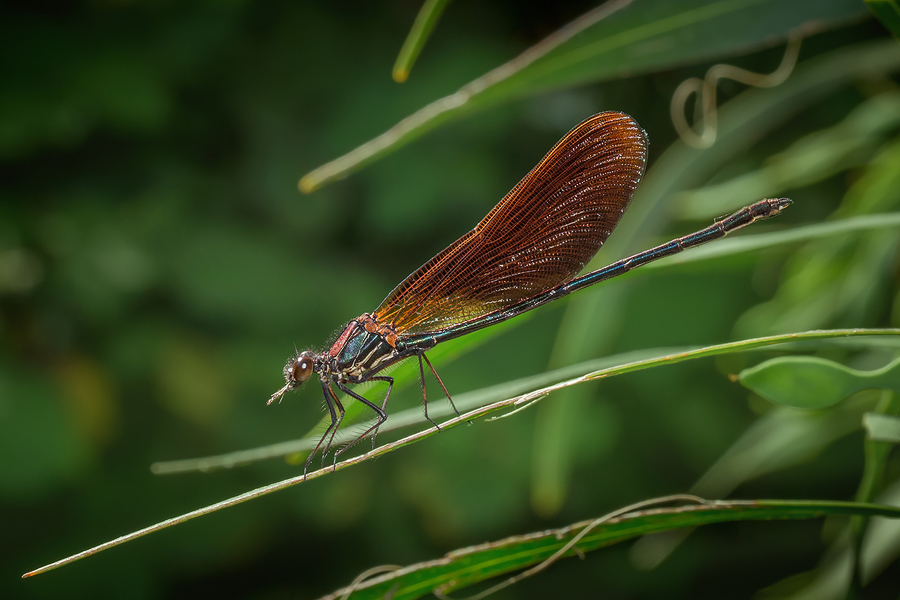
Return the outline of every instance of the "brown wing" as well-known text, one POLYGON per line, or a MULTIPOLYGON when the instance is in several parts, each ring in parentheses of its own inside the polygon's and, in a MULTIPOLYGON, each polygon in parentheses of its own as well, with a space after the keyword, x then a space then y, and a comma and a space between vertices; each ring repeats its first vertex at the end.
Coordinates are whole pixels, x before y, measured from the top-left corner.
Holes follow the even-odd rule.
POLYGON ((399 335, 440 331, 513 304, 573 278, 597 252, 620 220, 644 172, 648 144, 646 134, 630 116, 616 112, 605 112, 585 120, 563 137, 551 150, 492 210, 478 225, 410 275, 392 291, 373 315, 378 322, 391 325, 399 335))

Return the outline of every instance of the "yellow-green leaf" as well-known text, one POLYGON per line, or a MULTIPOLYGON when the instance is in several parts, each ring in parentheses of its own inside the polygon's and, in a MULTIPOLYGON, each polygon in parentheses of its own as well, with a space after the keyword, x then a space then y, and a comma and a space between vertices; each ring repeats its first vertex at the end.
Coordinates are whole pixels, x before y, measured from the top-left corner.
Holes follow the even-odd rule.
POLYGON ((739 376, 741 383, 759 395, 774 403, 797 408, 818 409, 829 407, 858 392, 869 389, 885 389, 900 390, 900 359, 874 371, 859 371, 829 360, 807 356, 789 356, 772 359, 741 372, 739 376))

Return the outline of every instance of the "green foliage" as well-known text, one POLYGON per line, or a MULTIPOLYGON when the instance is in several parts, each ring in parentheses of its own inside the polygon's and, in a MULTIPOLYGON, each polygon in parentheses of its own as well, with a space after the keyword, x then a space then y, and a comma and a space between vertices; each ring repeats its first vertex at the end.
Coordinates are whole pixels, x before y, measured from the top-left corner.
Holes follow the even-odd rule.
POLYGON ((896 36, 900 37, 900 7, 896 0, 865 0, 874 15, 881 21, 884 26, 896 36))
POLYGON ((894 443, 900 443, 900 418, 893 416, 874 413, 866 413, 863 417, 863 425, 870 439, 878 441, 884 441, 894 443))
POLYGON ((437 23, 449 0, 425 0, 423 5, 401 49, 393 68, 393 79, 399 83, 403 83, 408 79, 409 73, 418 56, 437 23))
MULTIPOLYGON (((442 593, 466 588, 492 577, 541 563, 576 541, 577 545, 565 552, 564 557, 583 556, 587 552, 614 545, 643 535, 730 521, 777 520, 809 519, 837 515, 883 516, 900 519, 900 508, 850 503, 757 500, 753 501, 725 501, 678 507, 634 511, 607 519, 603 523, 583 522, 561 529, 515 537, 457 550, 440 560, 408 566, 388 575, 383 575, 356 586, 352 593, 354 599, 379 599, 388 594, 394 598, 406 600, 430 596, 434 589, 442 593)), ((339 590, 321 600, 336 600, 345 596, 348 590, 339 590)))
POLYGON ((741 372, 739 378, 743 385, 773 403, 803 409, 820 409, 829 407, 860 391, 871 389, 887 389, 900 392, 900 358, 882 368, 872 371, 859 371, 829 360, 812 356, 787 356, 769 360, 741 372))

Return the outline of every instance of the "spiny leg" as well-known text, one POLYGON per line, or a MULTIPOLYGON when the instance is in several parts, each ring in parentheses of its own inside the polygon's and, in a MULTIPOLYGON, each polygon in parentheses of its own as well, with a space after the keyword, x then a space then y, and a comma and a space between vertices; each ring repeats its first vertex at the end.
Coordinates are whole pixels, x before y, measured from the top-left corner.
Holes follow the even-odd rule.
POLYGON ((365 398, 349 389, 348 387, 338 382, 334 382, 341 391, 362 402, 376 412, 378 421, 353 441, 339 450, 335 454, 335 462, 339 454, 341 454, 358 443, 374 430, 378 429, 387 419, 387 415, 384 410, 365 398))
POLYGON ((327 437, 338 421, 336 412, 331 401, 331 395, 333 395, 333 391, 326 381, 320 381, 322 387, 326 405, 330 413, 332 421, 320 440, 307 458, 304 468, 304 480, 305 482, 308 469, 311 461, 320 448, 327 437))
POLYGON ((337 421, 331 432, 331 435, 325 449, 323 450, 321 458, 322 462, 322 468, 324 468, 324 462, 328 452, 331 449, 333 440, 338 429, 345 415, 345 410, 330 385, 327 388, 332 400, 335 404, 340 415, 337 419, 337 421))
MULTIPOLYGON (((388 383, 388 388, 383 400, 382 407, 382 411, 386 411, 386 405, 390 396, 394 382, 394 378, 386 376, 377 376, 369 378, 369 381, 384 381, 388 383)), ((372 435, 372 448, 375 449, 375 441, 378 431, 378 427, 377 425, 372 435)))
MULTIPOLYGON (((456 407, 446 387, 443 383, 440 377, 436 371, 432 364, 423 351, 420 355, 421 359, 422 357, 428 365, 433 375, 440 385, 452 407, 457 416, 460 416, 460 412, 456 407)), ((424 385, 424 375, 423 377, 423 387, 424 385)))
POLYGON ((423 404, 424 414, 427 420, 431 422, 440 433, 441 429, 440 426, 428 415, 426 386, 423 363, 424 352, 419 352, 418 357, 420 369, 420 380, 423 397, 423 404))

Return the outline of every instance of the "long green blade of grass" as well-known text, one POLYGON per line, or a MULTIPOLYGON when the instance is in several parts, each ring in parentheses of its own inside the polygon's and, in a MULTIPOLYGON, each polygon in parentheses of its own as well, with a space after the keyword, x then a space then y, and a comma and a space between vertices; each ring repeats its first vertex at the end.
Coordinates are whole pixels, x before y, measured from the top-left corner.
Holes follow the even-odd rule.
POLYGON ((406 82, 413 65, 440 18, 449 1, 450 0, 425 0, 423 5, 401 49, 392 71, 393 79, 399 83, 406 82))
MULTIPOLYGON (((635 511, 610 518, 592 527, 596 521, 580 522, 564 528, 523 535, 453 551, 441 559, 415 564, 358 584, 349 596, 355 600, 378 599, 388 596, 394 600, 411 600, 432 594, 436 590, 441 594, 465 588, 497 576, 540 564, 564 548, 587 528, 587 532, 563 556, 571 557, 626 541, 642 535, 723 522, 812 519, 838 515, 900 517, 900 508, 853 502, 762 500, 707 501, 700 504, 635 511)), ((320 600, 331 600, 347 597, 348 589, 342 589, 320 600)))

